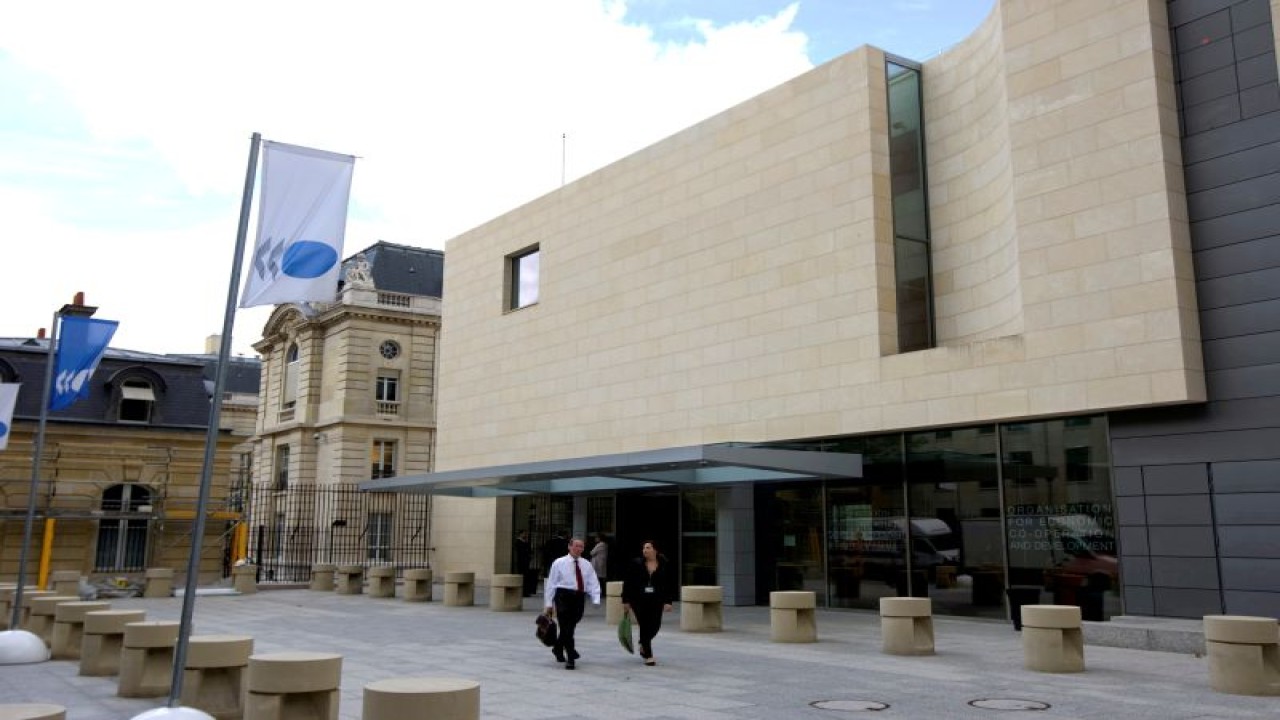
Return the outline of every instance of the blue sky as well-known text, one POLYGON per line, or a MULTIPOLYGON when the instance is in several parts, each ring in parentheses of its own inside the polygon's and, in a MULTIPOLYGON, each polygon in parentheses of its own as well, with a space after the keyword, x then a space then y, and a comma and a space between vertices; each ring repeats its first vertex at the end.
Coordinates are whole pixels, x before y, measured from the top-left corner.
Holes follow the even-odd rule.
MULTIPOLYGON (((29 336, 77 291, 83 291, 102 317, 121 320, 116 346, 156 352, 196 352, 221 325, 250 134, 357 156, 346 242, 346 255, 380 240, 441 249, 449 238, 558 187, 562 173, 571 181, 865 43, 913 59, 925 60, 968 35, 989 14, 994 0, 478 0, 447 4, 282 0, 266 3, 238 0, 202 5, 143 0, 123 4, 68 0, 8 6, 0 31, 0 228, 9 257, 0 336, 29 336)), ((233 349, 250 355, 268 310, 239 311, 233 349)))

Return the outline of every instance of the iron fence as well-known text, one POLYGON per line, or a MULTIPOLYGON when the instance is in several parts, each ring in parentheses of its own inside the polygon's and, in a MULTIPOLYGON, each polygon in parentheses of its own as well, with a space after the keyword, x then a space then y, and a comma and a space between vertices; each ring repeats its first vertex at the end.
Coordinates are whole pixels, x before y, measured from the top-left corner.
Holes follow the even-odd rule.
POLYGON ((246 518, 249 529, 248 559, 258 566, 260 583, 296 583, 309 581, 313 564, 326 563, 341 565, 395 565, 398 575, 406 568, 430 567, 430 496, 414 494, 364 492, 351 485, 313 486, 294 486, 281 490, 263 484, 250 489, 246 518))

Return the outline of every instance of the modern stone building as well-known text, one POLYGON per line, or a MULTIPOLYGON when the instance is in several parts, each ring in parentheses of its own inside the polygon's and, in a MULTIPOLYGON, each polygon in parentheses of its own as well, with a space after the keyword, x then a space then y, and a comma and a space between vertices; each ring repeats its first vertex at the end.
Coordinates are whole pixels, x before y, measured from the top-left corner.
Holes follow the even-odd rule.
POLYGON ((255 347, 263 359, 249 527, 249 557, 260 565, 262 581, 305 581, 313 563, 394 563, 401 568, 429 564, 429 503, 425 497, 359 493, 358 482, 432 469, 436 427, 436 370, 439 334, 443 253, 381 242, 344 261, 344 279, 336 302, 280 305, 272 312, 255 347))
POLYGON ((1280 615, 1280 112, 1276 52, 1280 0, 1001 0, 968 40, 920 64, 865 46, 456 238, 448 244, 435 473, 374 481, 365 487, 435 493, 434 540, 439 568, 505 573, 512 533, 541 522, 615 535, 614 557, 636 555, 642 538, 657 538, 688 582, 720 584, 731 603, 762 603, 771 589, 811 589, 828 606, 871 607, 885 594, 929 595, 939 613, 1002 616, 1007 588, 1026 600, 1080 604, 1089 618, 1125 613, 1192 617, 1207 613, 1280 615))
MULTIPOLYGON (((185 576, 205 451, 212 385, 206 378, 206 363, 197 357, 163 355, 112 348, 107 351, 90 383, 90 395, 66 409, 48 413, 32 547, 25 582, 35 584, 46 540, 51 551, 45 560, 49 570, 77 570, 93 581, 123 577, 140 582, 147 567, 168 567, 185 576)), ((16 579, 23 536, 48 346, 45 339, 0 338, 0 381, 21 383, 10 444, 0 455, 0 577, 16 579)), ((241 517, 233 489, 246 481, 248 431, 236 425, 234 413, 224 416, 212 473, 206 528, 200 563, 201 582, 214 582, 226 575, 231 559, 228 530, 241 517)), ((228 393, 257 385, 257 360, 237 359, 228 393)))

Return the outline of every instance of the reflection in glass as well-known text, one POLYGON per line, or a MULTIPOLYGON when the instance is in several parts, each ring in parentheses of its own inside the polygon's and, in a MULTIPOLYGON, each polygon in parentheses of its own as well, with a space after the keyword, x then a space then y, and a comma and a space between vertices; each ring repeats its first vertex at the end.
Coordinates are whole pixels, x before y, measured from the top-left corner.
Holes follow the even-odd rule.
POLYGON ((898 326, 898 352, 906 352, 928 348, 934 345, 928 205, 920 74, 919 70, 892 62, 886 62, 890 168, 895 246, 895 265, 898 326))
POLYGON ((681 585, 717 585, 716 545, 716 525, 715 494, 713 490, 684 491, 681 495, 681 585))
POLYGON ((815 592, 821 605, 825 599, 825 583, 822 559, 822 534, 823 521, 822 488, 816 484, 776 490, 773 494, 772 505, 774 517, 774 551, 776 558, 772 590, 806 590, 815 592))

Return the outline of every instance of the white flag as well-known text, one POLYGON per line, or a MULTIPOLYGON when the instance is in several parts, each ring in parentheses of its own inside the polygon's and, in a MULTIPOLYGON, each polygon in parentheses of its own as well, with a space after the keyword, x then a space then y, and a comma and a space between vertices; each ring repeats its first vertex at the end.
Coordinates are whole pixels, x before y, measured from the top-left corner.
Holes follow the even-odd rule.
POLYGON ((11 431, 12 421, 18 390, 20 385, 16 383, 0 383, 0 450, 6 449, 11 431))
POLYGON ((240 306, 244 307, 306 301, 333 301, 337 293, 354 157, 264 140, 258 229, 255 249, 250 261, 240 306))

